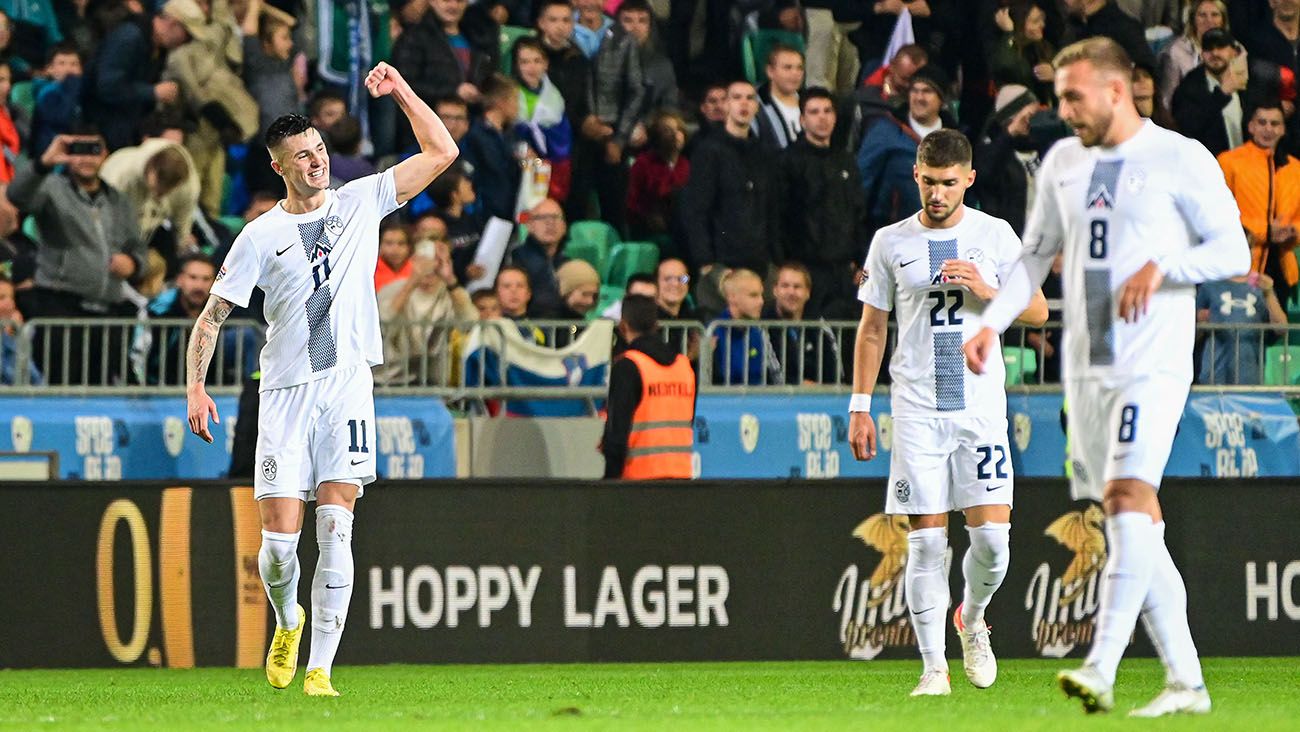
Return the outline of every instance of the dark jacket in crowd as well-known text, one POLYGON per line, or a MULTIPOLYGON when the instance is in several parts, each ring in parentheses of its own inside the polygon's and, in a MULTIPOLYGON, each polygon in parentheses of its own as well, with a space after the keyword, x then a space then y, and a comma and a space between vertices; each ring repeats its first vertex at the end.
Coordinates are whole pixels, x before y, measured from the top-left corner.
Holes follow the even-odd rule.
POLYGON ((668 108, 677 109, 680 101, 676 74, 671 61, 656 45, 657 40, 652 36, 649 46, 640 49, 643 80, 646 92, 642 116, 646 115, 656 110, 668 108))
POLYGON ((564 305, 559 293, 556 270, 570 259, 563 254, 563 241, 559 246, 554 257, 548 257, 543 245, 530 235, 511 255, 513 264, 522 268, 527 272, 531 294, 528 310, 529 317, 554 318, 559 317, 564 305))
MULTIPOLYGON (((1229 149, 1230 145, 1222 111, 1231 101, 1232 97, 1217 87, 1211 90, 1205 66, 1201 65, 1189 72, 1176 88, 1172 103, 1172 114, 1182 134, 1200 142, 1215 156, 1229 149)), ((1240 99, 1243 128, 1256 104, 1262 101, 1269 95, 1271 85, 1267 68, 1252 63, 1246 88, 1235 93, 1240 99)), ((1243 132, 1243 140, 1249 137, 1243 132)))
POLYGON ((1130 58, 1136 65, 1151 69, 1159 69, 1154 53, 1146 40, 1144 29, 1140 22, 1122 11, 1113 0, 1109 0, 1099 11, 1085 19, 1074 16, 1067 17, 1066 44, 1097 36, 1106 36, 1116 41, 1129 54, 1130 58))
POLYGON ((1014 138, 1002 125, 990 125, 989 135, 976 146, 974 157, 975 168, 978 172, 973 191, 983 212, 1007 221, 1018 235, 1023 233, 1026 219, 1028 181, 1024 165, 1015 153, 1031 142, 1029 138, 1014 138))
POLYGON ((784 118, 772 97, 770 83, 765 83, 757 89, 760 105, 754 123, 760 143, 766 148, 772 151, 779 151, 788 147, 798 138, 798 132, 793 132, 786 126, 784 118))
POLYGON ((460 143, 461 156, 460 160, 472 170, 471 178, 476 191, 481 210, 485 217, 496 217, 513 221, 521 176, 520 168, 514 156, 511 134, 494 128, 482 119, 477 119, 460 143))
MULTIPOLYGON (((610 369, 609 386, 609 396, 606 406, 608 415, 602 442, 602 449, 605 460, 605 479, 621 478, 627 455, 627 445, 632 425, 632 417, 640 403, 643 387, 639 369, 631 359, 617 358, 610 369)), ((651 357, 655 362, 665 366, 672 365, 680 351, 663 341, 657 332, 638 337, 629 345, 628 349, 640 351, 651 357)))
POLYGON ((860 259, 870 241, 861 179, 853 157, 842 149, 814 146, 802 136, 785 151, 781 159, 782 180, 783 236, 786 257, 810 266, 820 264, 838 265, 860 259))
POLYGON ((69 175, 43 172, 29 163, 21 166, 7 190, 8 197, 19 209, 34 217, 41 235, 41 243, 37 256, 35 283, 37 287, 75 295, 85 304, 108 306, 123 300, 122 282, 109 273, 107 265, 113 254, 124 254, 134 259, 137 276, 144 272, 147 264, 146 248, 141 238, 136 210, 128 197, 104 182, 93 196, 77 186, 69 175))
POLYGON ((766 306, 761 317, 765 320, 781 320, 781 324, 768 328, 768 338, 787 385, 797 385, 807 382, 822 384, 837 384, 842 382, 844 370, 839 359, 839 349, 833 330, 823 320, 783 320, 773 303, 766 306))
POLYGON ((84 82, 86 118, 97 122, 110 151, 136 144, 138 123, 156 107, 154 87, 161 69, 153 57, 153 43, 136 16, 130 16, 111 29, 99 45, 84 82))
POLYGON ((591 63, 578 47, 571 43, 560 49, 553 49, 543 43, 548 62, 547 76, 559 91, 565 102, 565 111, 576 134, 585 118, 590 113, 591 63))
MULTIPOLYGON (((460 26, 460 31, 470 45, 470 60, 468 69, 463 70, 435 13, 431 11, 425 13, 419 22, 404 30, 393 46, 391 63, 402 75, 421 99, 432 105, 440 97, 455 96, 459 85, 467 82, 480 87, 497 67, 498 42, 496 26, 490 19, 480 15, 475 9, 482 5, 468 8, 460 26)), ((403 149, 415 144, 415 139, 405 115, 398 115, 398 149, 403 149)))
POLYGON ((878 227, 895 222, 920 210, 921 204, 913 175, 916 153, 921 138, 910 126, 906 109, 881 117, 865 134, 857 155, 857 163, 872 225, 878 227))
POLYGON ((782 261, 784 257, 780 234, 779 209, 779 177, 769 155, 752 136, 740 139, 724 131, 713 135, 699 145, 691 162, 691 177, 678 200, 678 208, 694 268, 716 263, 733 268, 744 267, 763 274, 770 263, 782 261))
POLYGON ((645 107, 647 94, 640 53, 636 39, 624 31, 617 23, 593 60, 594 68, 590 102, 591 111, 604 123, 614 128, 614 141, 625 147, 645 107))

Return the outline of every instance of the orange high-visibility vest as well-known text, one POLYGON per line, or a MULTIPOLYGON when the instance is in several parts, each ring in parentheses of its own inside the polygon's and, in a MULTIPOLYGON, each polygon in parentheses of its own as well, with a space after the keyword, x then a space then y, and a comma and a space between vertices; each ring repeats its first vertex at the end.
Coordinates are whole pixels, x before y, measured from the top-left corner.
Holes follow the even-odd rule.
POLYGON ((678 355, 671 365, 663 366, 645 353, 629 349, 624 355, 637 366, 642 382, 641 399, 633 415, 622 475, 623 479, 687 479, 692 478, 693 424, 695 393, 695 375, 685 355, 678 355))

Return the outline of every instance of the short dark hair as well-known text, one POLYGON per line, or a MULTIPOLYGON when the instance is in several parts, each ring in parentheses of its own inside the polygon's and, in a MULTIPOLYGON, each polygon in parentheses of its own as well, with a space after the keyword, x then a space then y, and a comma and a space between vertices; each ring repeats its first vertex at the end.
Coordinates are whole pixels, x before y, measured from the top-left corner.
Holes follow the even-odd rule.
POLYGON ((460 165, 454 164, 436 178, 427 189, 434 203, 439 210, 445 210, 450 207, 453 194, 457 191, 462 180, 467 177, 460 165))
POLYGON ((140 123, 138 130, 143 137, 160 137, 166 130, 177 129, 187 136, 195 131, 195 125, 184 117, 182 113, 172 107, 163 107, 157 109, 144 118, 140 123))
POLYGON ((76 55, 79 61, 83 59, 80 51, 74 43, 67 41, 63 41, 53 45, 46 55, 46 65, 52 63, 56 56, 65 55, 76 55))
POLYGON ((495 291, 499 285, 500 277, 507 272, 516 272, 522 274, 531 292, 531 283, 528 272, 523 267, 516 265, 507 265, 500 268, 493 283, 493 290, 495 291))
POLYGON ((488 289, 486 288, 477 290, 471 294, 470 299, 473 304, 478 305, 480 301, 489 297, 496 298, 497 295, 494 289, 488 289))
POLYGON ((549 7, 557 5, 572 9, 572 2, 569 0, 541 0, 534 6, 534 18, 539 19, 549 7))
POLYGON ((215 274, 217 267, 212 258, 201 252, 192 252, 181 257, 178 262, 176 272, 183 272, 186 266, 192 263, 202 263, 212 268, 215 274))
POLYGON ((452 95, 447 95, 436 98, 431 107, 436 110, 439 105, 452 105, 461 107, 468 110, 468 103, 456 96, 452 95))
POLYGON ((268 19, 261 20, 258 32, 258 40, 264 45, 269 45, 274 39, 275 34, 282 28, 290 30, 290 26, 286 23, 277 19, 268 19))
POLYGON ((615 16, 620 15, 626 12, 643 12, 653 16, 652 8, 646 0, 625 0, 619 6, 615 16))
POLYGON ((499 73, 492 73, 479 88, 485 105, 499 101, 508 95, 519 94, 515 82, 499 73))
POLYGON ((534 36, 522 36, 516 40, 511 49, 511 68, 513 73, 518 77, 518 60, 520 52, 526 49, 530 49, 541 55, 544 59, 547 58, 546 50, 540 39, 534 36))
POLYGON ((358 154, 362 139, 360 122, 350 114, 346 114, 330 127, 328 132, 330 141, 337 150, 346 155, 354 155, 358 154))
POLYGON ((769 66, 773 64, 777 56, 782 53, 792 53, 797 54, 802 60, 804 57, 804 53, 795 47, 780 42, 772 43, 764 63, 769 66))
POLYGON ((273 149, 281 144, 286 138, 304 133, 314 127, 309 119, 301 114, 291 113, 279 117, 269 126, 265 135, 265 146, 269 149, 273 149))
POLYGON ((970 165, 973 157, 971 145, 965 135, 954 129, 941 129, 926 135, 917 148, 917 164, 937 168, 943 168, 955 165, 970 165))
POLYGON ((1262 110, 1276 110, 1283 114, 1285 119, 1285 113, 1280 98, 1270 97, 1262 100, 1257 104, 1251 108, 1245 118, 1248 121, 1254 118, 1255 114, 1262 110))
POLYGON ((315 93, 311 98, 308 104, 308 110, 309 116, 315 117, 320 113, 321 109, 327 102, 336 101, 342 103, 346 108, 347 101, 345 97, 338 93, 330 90, 322 90, 315 93))
POLYGON ((808 267, 803 263, 793 260, 787 260, 778 267, 778 272, 785 270, 791 271, 800 274, 804 280, 807 287, 811 289, 812 285, 812 276, 808 267))
POLYGON ((627 295, 622 299, 621 319, 631 331, 639 335, 652 333, 658 328, 658 306, 653 298, 643 295, 627 295))
POLYGON ((388 231, 396 229, 408 234, 409 240, 409 233, 400 218, 395 214, 391 214, 380 220, 379 232, 381 236, 388 231))
POLYGON ((657 279, 654 275, 646 273, 637 273, 631 275, 628 279, 625 286, 625 293, 635 283, 643 283, 648 284, 658 289, 658 284, 657 279))
POLYGON ((804 90, 800 95, 799 102, 800 112, 804 114, 808 102, 814 99, 824 99, 830 101, 834 110, 835 98, 825 87, 811 87, 804 90))

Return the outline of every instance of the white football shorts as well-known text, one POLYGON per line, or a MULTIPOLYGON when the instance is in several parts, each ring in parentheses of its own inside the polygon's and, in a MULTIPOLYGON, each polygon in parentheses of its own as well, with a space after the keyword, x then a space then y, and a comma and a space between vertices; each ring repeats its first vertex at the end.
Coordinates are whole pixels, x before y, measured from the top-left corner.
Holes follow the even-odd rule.
POLYGON ((1102 501, 1106 482, 1117 479, 1137 479, 1159 488, 1191 386, 1183 379, 1160 375, 1141 376, 1122 384, 1108 384, 1096 379, 1071 380, 1066 383, 1071 466, 1071 492, 1074 499, 1102 501))
POLYGON ((357 366, 339 371, 309 383, 264 391, 260 395, 254 486, 256 499, 286 497, 309 501, 315 500, 318 487, 322 482, 344 482, 358 486, 358 498, 365 492, 363 487, 376 479, 376 431, 372 375, 368 366, 357 366))
POLYGON ((940 514, 982 505, 1013 505, 1013 472, 1009 447, 1007 422, 1005 418, 966 417, 960 418, 908 418, 894 417, 893 424, 890 473, 886 505, 886 513, 909 515, 940 514))

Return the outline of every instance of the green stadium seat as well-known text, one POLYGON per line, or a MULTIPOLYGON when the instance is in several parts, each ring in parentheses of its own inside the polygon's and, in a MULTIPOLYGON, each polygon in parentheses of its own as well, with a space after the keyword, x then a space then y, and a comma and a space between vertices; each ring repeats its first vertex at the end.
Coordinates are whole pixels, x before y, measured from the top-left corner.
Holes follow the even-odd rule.
POLYGON ((42 243, 40 232, 35 218, 31 216, 24 217, 22 228, 22 233, 34 242, 38 244, 42 243))
POLYGON ((503 74, 510 75, 512 71, 512 50, 515 43, 519 38, 533 36, 535 32, 532 28, 521 27, 504 25, 500 27, 499 43, 500 55, 500 69, 503 74))
POLYGON ((1005 384, 1010 386, 1026 384, 1026 377, 1033 375, 1037 372, 1037 353, 1034 349, 1008 346, 1002 348, 1006 374, 1005 384))
POLYGON ((1285 309, 1289 323, 1300 323, 1300 297, 1295 297, 1288 300, 1285 304, 1285 309))
POLYGON ((1300 346, 1269 346, 1265 352, 1264 374, 1263 379, 1265 385, 1295 385, 1300 384, 1300 346))
POLYGON ((602 221, 575 221, 568 228, 568 242, 563 250, 566 256, 585 260, 592 265, 601 276, 603 282, 612 247, 620 241, 619 235, 613 227, 602 221))
POLYGON ((772 29, 760 29, 746 34, 742 41, 742 63, 746 78, 755 85, 760 85, 766 82, 765 70, 767 63, 767 57, 772 46, 778 43, 796 48, 801 52, 805 52, 805 42, 801 35, 788 31, 772 29))
POLYGON ((593 320, 600 317, 603 312, 614 303, 620 301, 624 294, 624 288, 610 285, 601 285, 599 297, 597 304, 587 315, 587 320, 593 320))
POLYGON ((653 274, 658 266, 659 258, 659 249, 656 244, 645 242, 622 242, 613 246, 609 257, 607 271, 602 281, 609 286, 625 287, 628 279, 634 274, 653 274))
POLYGON ((35 104, 32 81, 15 82, 12 86, 10 94, 9 101, 14 106, 24 110, 29 119, 34 112, 35 104))

